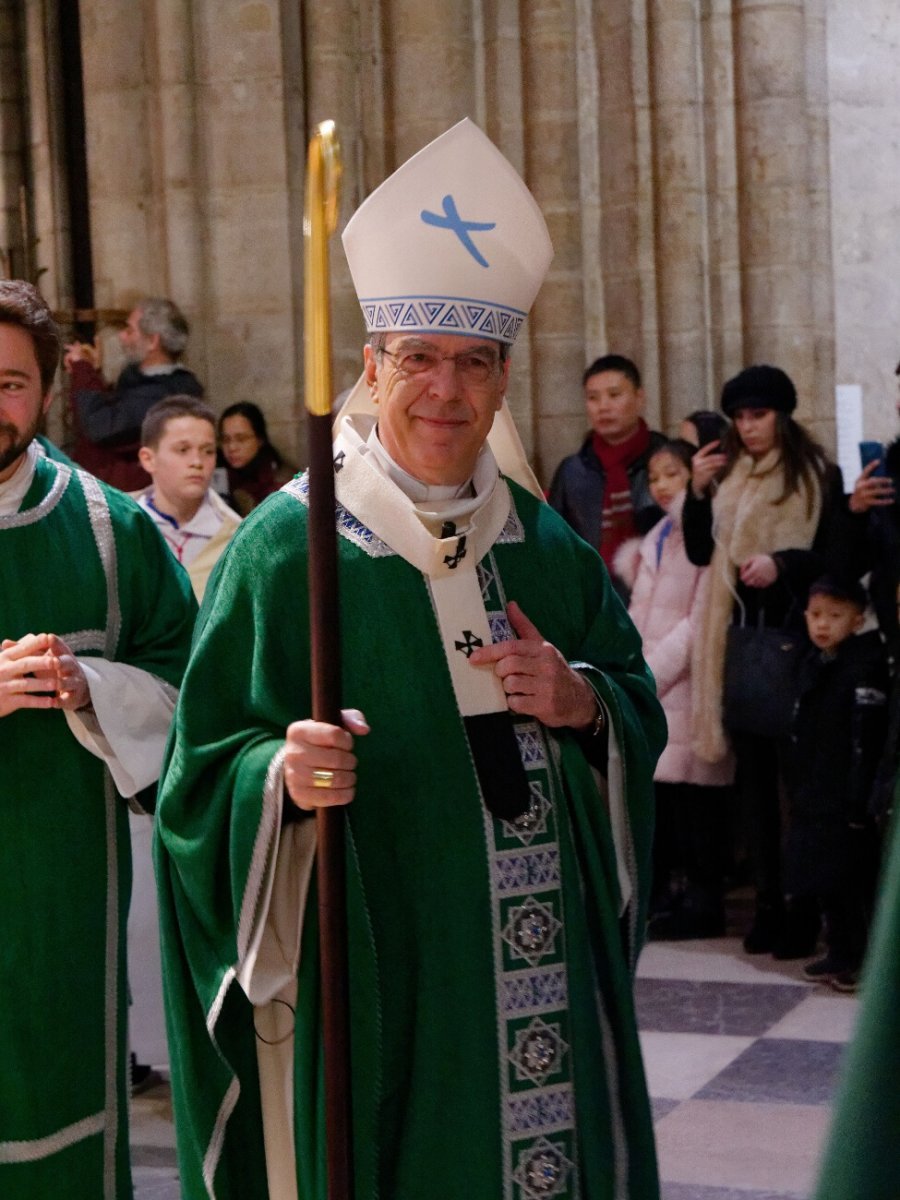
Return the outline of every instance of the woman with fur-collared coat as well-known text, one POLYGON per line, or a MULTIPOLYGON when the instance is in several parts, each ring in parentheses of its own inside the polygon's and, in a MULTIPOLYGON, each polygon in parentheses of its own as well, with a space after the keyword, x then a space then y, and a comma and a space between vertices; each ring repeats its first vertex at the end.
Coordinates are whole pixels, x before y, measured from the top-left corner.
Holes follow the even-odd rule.
MULTIPOLYGON (((721 446, 714 442, 696 453, 683 513, 686 552, 693 563, 710 566, 709 598, 693 655, 696 698, 695 750, 708 761, 717 762, 728 752, 729 738, 723 726, 722 695, 728 627, 743 608, 748 624, 802 629, 807 589, 817 576, 845 565, 849 550, 848 519, 840 471, 791 415, 797 404, 796 390, 790 378, 777 367, 762 365, 747 368, 725 384, 720 405, 734 424, 721 446)), ((730 739, 736 754, 741 822, 757 896, 756 917, 743 945, 749 953, 773 952, 779 958, 807 957, 814 952, 818 933, 818 913, 785 901, 781 876, 780 782, 777 741, 734 732, 730 739)))
POLYGON ((653 451, 648 463, 649 487, 654 500, 666 514, 641 541, 633 540, 621 547, 613 565, 632 594, 628 612, 642 636, 644 656, 653 674, 668 724, 668 741, 654 775, 656 794, 656 833, 654 845, 654 880, 649 937, 657 939, 715 936, 724 932, 722 882, 727 804, 724 788, 732 782, 733 764, 730 754, 714 764, 702 759, 692 750, 693 692, 691 673, 692 647, 704 609, 708 587, 708 570, 694 565, 686 557, 680 515, 694 447, 681 440, 666 443, 653 451))

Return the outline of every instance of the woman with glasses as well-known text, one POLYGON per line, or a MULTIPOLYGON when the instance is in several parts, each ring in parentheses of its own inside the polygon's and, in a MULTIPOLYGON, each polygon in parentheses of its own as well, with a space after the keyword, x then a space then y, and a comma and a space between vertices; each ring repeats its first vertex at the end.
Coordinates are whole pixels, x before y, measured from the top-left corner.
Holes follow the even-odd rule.
POLYGON ((294 475, 294 469, 286 463, 269 440, 264 416, 258 405, 244 401, 228 406, 219 419, 219 442, 228 477, 229 503, 241 516, 245 516, 267 496, 278 489, 294 475))

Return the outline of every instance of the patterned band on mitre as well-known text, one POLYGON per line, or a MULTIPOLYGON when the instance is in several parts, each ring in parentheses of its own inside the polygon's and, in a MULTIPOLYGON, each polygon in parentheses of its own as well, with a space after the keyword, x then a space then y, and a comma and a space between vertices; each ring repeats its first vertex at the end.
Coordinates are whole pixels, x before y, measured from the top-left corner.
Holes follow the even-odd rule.
POLYGON ((359 299, 368 332, 420 332, 438 334, 454 334, 486 337, 510 344, 514 342, 526 315, 522 311, 490 302, 446 297, 393 298, 359 299))

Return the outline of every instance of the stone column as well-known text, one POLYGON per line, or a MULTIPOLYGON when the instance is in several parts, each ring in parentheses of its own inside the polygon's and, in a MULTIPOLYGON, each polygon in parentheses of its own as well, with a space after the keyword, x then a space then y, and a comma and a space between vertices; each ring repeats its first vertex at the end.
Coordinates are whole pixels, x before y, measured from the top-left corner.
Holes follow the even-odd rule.
POLYGON ((23 255, 19 202, 20 188, 24 181, 25 147, 22 65, 24 55, 19 17, 20 6, 13 0, 0 0, 0 272, 20 272, 23 255))
POLYGON ((419 149, 460 118, 474 112, 475 84, 471 5, 463 0, 452 0, 439 6, 424 4, 419 0, 383 0, 385 38, 383 43, 385 116, 385 137, 389 152, 385 166, 387 175, 419 149))
POLYGON ((548 480, 563 454, 571 451, 572 445, 561 445, 560 432, 568 433, 571 422, 565 419, 581 407, 580 380, 584 350, 580 194, 578 93, 572 59, 577 21, 575 4, 565 0, 527 0, 521 5, 524 54, 523 93, 525 97, 525 178, 547 222, 555 254, 529 322, 535 394, 534 417, 534 464, 541 480, 548 480))
MULTIPOLYGON (((300 178, 304 179, 308 137, 321 120, 334 119, 342 144, 343 172, 339 228, 331 244, 330 264, 334 384, 336 393, 353 385, 362 371, 362 345, 365 338, 364 325, 340 241, 340 232, 367 193, 381 181, 375 164, 370 185, 362 178, 367 149, 374 143, 365 137, 366 124, 376 116, 362 98, 382 94, 382 72, 371 55, 361 51, 362 19, 359 7, 348 0, 331 0, 303 6, 302 54, 298 58, 302 64, 305 113, 302 142, 294 149, 289 131, 289 154, 301 154, 300 178)), ((302 245, 298 246, 296 284, 302 309, 302 245)), ((381 26, 370 9, 365 36, 375 38, 381 26)), ((377 159, 384 147, 379 137, 377 159)), ((285 72, 288 77, 291 68, 286 62, 285 72)), ((302 190, 297 197, 302 209, 302 190)))
MULTIPOLYGON (((706 177, 707 239, 709 250, 708 274, 709 312, 709 373, 706 406, 717 409, 722 384, 744 365, 744 338, 741 293, 741 269, 734 96, 735 51, 732 0, 709 0, 700 19, 701 60, 704 94, 704 134, 706 177)), ((677 415, 683 416, 690 410, 683 407, 677 415)))
POLYGON ((822 267, 813 260, 810 230, 810 131, 806 65, 807 43, 803 0, 735 0, 736 40, 736 94, 740 232, 745 353, 748 362, 771 362, 784 368, 794 380, 802 400, 800 416, 807 415, 817 387, 815 314, 813 302, 813 277, 822 267))
POLYGON ((601 263, 585 263, 585 269, 602 269, 607 345, 588 349, 588 357, 607 351, 622 353, 641 361, 644 341, 644 326, 639 277, 640 207, 640 172, 634 72, 633 17, 631 0, 611 0, 594 6, 594 35, 598 58, 598 103, 596 132, 600 170, 601 208, 600 213, 601 263))
POLYGON ((678 418, 694 408, 705 407, 710 393, 708 200, 702 118, 703 82, 700 72, 700 27, 696 0, 651 0, 648 6, 649 66, 655 210, 655 253, 658 303, 660 412, 663 427, 672 427, 678 418))

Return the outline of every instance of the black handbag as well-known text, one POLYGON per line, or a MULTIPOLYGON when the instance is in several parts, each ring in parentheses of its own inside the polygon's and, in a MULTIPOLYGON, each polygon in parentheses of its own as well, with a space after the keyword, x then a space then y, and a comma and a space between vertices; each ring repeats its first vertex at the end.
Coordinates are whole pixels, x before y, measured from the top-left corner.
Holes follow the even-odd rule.
POLYGON ((805 639, 800 632, 765 626, 760 613, 760 624, 753 626, 746 624, 746 612, 741 605, 741 622, 730 626, 727 632, 723 696, 723 724, 728 730, 769 738, 783 737, 789 733, 799 692, 799 666, 805 647, 805 639))

